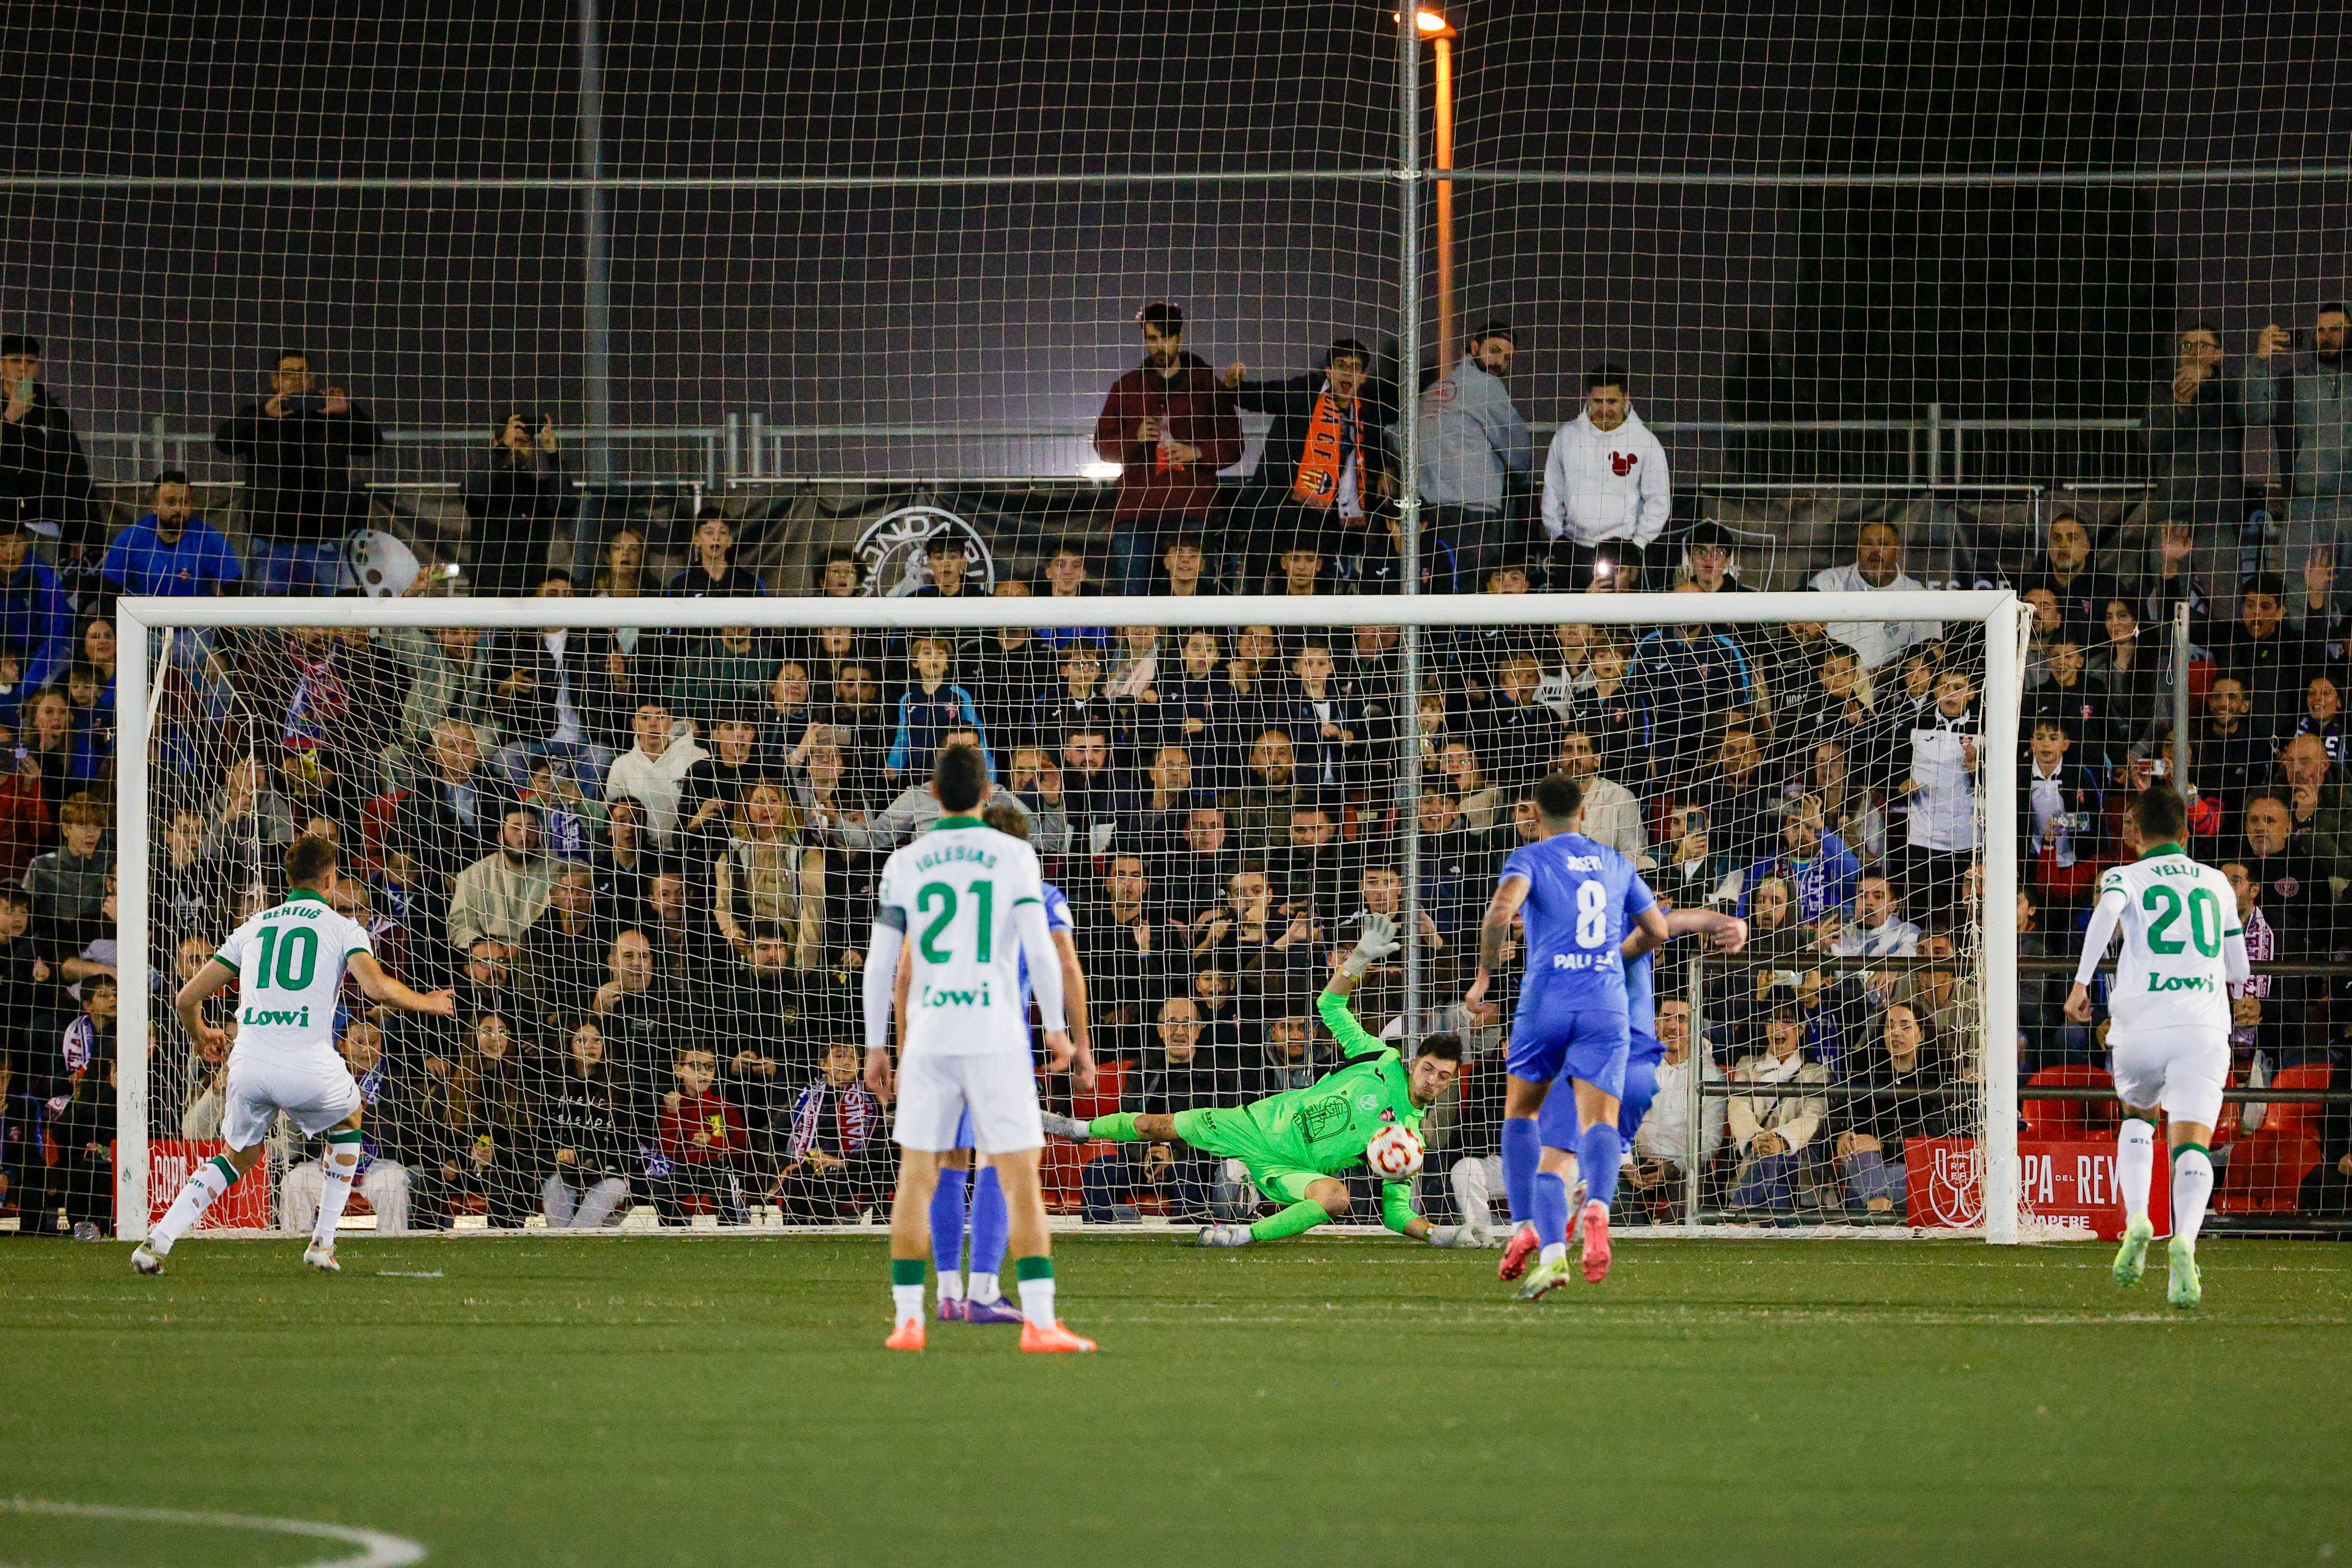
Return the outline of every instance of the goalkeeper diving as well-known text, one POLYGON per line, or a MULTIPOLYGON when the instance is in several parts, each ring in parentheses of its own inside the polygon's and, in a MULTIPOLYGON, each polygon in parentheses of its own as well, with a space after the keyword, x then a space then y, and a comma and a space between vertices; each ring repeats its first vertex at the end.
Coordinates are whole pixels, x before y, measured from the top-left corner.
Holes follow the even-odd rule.
MULTIPOLYGON (((1065 1141, 1175 1142, 1213 1155, 1241 1160, 1257 1189, 1278 1211, 1250 1225, 1209 1225, 1199 1233, 1200 1245, 1234 1247, 1292 1237, 1349 1214, 1352 1203, 1345 1175, 1364 1165, 1372 1138, 1392 1125, 1415 1130, 1460 1074, 1462 1048, 1456 1036, 1426 1036, 1409 1066, 1396 1050, 1365 1030, 1347 1003, 1364 972, 1400 946, 1392 916, 1367 914, 1360 940, 1318 999, 1318 1012, 1343 1053, 1342 1065, 1313 1083, 1236 1109, 1194 1108, 1170 1113, 1116 1113, 1086 1121, 1046 1115, 1045 1130, 1065 1141)), ((1482 1239, 1473 1226, 1435 1227, 1413 1211, 1410 1179, 1382 1182, 1381 1219, 1390 1230, 1438 1246, 1475 1246, 1482 1239)))

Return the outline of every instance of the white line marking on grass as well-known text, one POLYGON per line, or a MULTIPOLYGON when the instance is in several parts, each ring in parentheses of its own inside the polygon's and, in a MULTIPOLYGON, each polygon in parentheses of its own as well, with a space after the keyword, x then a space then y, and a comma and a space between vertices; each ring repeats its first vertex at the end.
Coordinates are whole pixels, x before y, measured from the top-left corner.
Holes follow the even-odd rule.
POLYGON ((395 1536, 361 1528, 293 1519, 16 1498, 0 1500, 0 1511, 145 1524, 209 1527, 310 1537, 341 1542, 365 1548, 362 1555, 331 1557, 303 1564, 299 1568, 397 1568, 425 1561, 427 1551, 422 1544, 395 1536))

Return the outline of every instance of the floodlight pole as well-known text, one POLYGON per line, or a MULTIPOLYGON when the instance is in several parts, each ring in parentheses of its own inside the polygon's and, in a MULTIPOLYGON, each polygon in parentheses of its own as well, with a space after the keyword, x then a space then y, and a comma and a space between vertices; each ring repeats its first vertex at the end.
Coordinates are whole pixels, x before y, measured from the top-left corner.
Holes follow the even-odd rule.
POLYGON ((584 320, 585 477, 593 483, 609 482, 612 476, 610 431, 612 423, 610 315, 610 246, 603 181, 604 174, 601 114, 601 47, 598 0, 578 0, 578 167, 583 183, 580 190, 584 320))

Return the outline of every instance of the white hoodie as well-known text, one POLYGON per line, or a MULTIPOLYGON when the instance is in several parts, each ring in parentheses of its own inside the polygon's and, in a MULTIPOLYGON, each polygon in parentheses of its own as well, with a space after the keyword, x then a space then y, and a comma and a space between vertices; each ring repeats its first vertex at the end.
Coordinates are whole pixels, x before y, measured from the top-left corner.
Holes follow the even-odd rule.
POLYGON ((1630 540, 1644 548, 1659 538, 1668 522, 1672 495, 1665 450, 1637 415, 1629 412, 1624 423, 1606 434, 1593 428, 1588 413, 1559 427, 1552 442, 1545 468, 1541 514, 1545 535, 1556 541, 1565 538, 1588 547, 1608 540, 1630 540))
POLYGON ((605 797, 608 804, 627 796, 638 803, 654 846, 665 852, 673 848, 679 820, 683 780, 693 765, 709 755, 697 742, 690 730, 681 725, 658 758, 648 757, 640 743, 616 758, 607 772, 605 797))

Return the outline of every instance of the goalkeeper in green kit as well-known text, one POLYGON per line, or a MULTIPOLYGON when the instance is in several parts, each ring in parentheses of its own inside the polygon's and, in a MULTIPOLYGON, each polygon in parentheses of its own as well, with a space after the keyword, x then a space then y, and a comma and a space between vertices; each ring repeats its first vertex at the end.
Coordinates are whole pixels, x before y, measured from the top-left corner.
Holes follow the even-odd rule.
MULTIPOLYGON (((1279 1211, 1251 1225, 1209 1225, 1200 1232, 1200 1245, 1235 1247, 1297 1235, 1349 1212, 1351 1198, 1343 1175, 1364 1164, 1368 1144, 1388 1125, 1413 1128, 1460 1075, 1462 1047, 1456 1037, 1440 1034, 1425 1038, 1409 1066, 1393 1048, 1365 1031, 1346 1001, 1367 969, 1399 946, 1391 916, 1370 913, 1357 945, 1318 1000, 1318 1012, 1344 1054, 1341 1066, 1309 1086, 1275 1095, 1238 1109, 1198 1108, 1170 1113, 1116 1113, 1084 1122, 1048 1114, 1045 1130, 1065 1141, 1177 1142, 1212 1155, 1242 1160, 1256 1187, 1279 1211)), ((1467 1226, 1434 1227, 1412 1211, 1410 1182, 1383 1182, 1382 1221, 1391 1230, 1439 1246, 1477 1245, 1476 1232, 1467 1226)))

